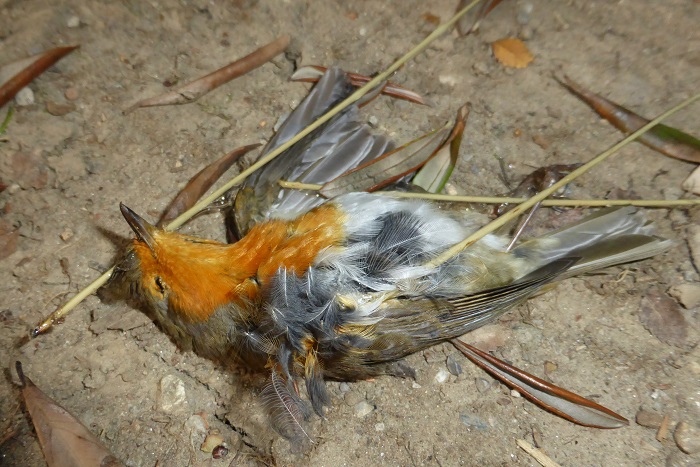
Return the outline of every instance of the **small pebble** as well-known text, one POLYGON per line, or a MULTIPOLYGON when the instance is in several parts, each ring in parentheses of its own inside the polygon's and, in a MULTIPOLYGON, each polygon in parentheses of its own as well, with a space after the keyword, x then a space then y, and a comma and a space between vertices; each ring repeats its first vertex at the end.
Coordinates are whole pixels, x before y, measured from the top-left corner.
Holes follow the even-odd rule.
POLYGON ((444 190, 445 194, 451 195, 454 196, 459 194, 459 192, 457 188, 452 183, 448 182, 445 185, 444 190))
POLYGON ((489 67, 487 63, 482 61, 476 61, 472 66, 472 67, 474 71, 477 75, 488 75, 489 73, 489 67))
POLYGON ((372 115, 371 115, 368 120, 369 125, 376 128, 378 124, 378 119, 376 116, 372 115))
POLYGON ((54 116, 63 116, 75 110, 75 105, 71 103, 65 104, 61 104, 51 101, 46 101, 46 109, 48 113, 54 116))
POLYGON ((532 138, 533 142, 545 150, 549 148, 550 144, 550 142, 543 136, 539 134, 535 134, 532 138))
POLYGON ((530 40, 532 39, 534 35, 534 31, 532 27, 528 26, 523 26, 520 30, 519 34, 518 35, 521 40, 526 41, 530 40))
POLYGON ((339 386, 339 390, 343 393, 347 393, 351 389, 349 384, 345 382, 341 382, 339 386))
POLYGON ((189 417, 185 424, 185 428, 189 430, 190 434, 190 440, 194 446, 202 444, 206 438, 208 429, 207 424, 204 418, 200 414, 196 414, 189 417))
POLYGON ((212 452, 212 457, 215 459, 219 459, 224 458, 228 455, 229 451, 229 450, 226 446, 220 445, 215 448, 212 452))
POLYGON ((65 25, 69 28, 76 28, 80 26, 80 19, 78 16, 74 15, 70 17, 69 17, 65 25))
POLYGON ((455 75, 439 75, 438 77, 438 81, 442 84, 447 85, 451 87, 454 87, 457 83, 458 81, 455 75))
POLYGON ((516 398, 520 398, 522 397, 519 391, 512 389, 510 392, 511 397, 516 398))
POLYGON ((521 25, 525 25, 529 23, 533 9, 533 4, 528 2, 523 4, 518 10, 516 18, 517 22, 521 25))
POLYGON ((483 378, 476 378, 475 381, 476 387, 478 392, 480 393, 484 393, 488 391, 489 390, 491 386, 489 381, 483 378))
POLYGON ((350 391, 344 394, 344 402, 349 406, 355 406, 364 399, 364 396, 355 391, 350 391))
POLYGON ((455 376, 459 376, 462 372, 462 368, 461 366, 452 355, 451 355, 447 357, 446 364, 448 370, 451 374, 455 376))
POLYGON ((691 192, 696 195, 700 195, 700 167, 697 167, 685 180, 681 185, 683 190, 691 192))
POLYGON ((77 99, 79 97, 79 93, 76 87, 69 87, 64 93, 64 97, 69 101, 73 101, 77 99))
POLYGON ((669 294, 678 300, 679 303, 687 309, 696 308, 700 303, 700 284, 695 284, 688 283, 682 284, 673 287, 669 290, 669 294))
POLYGON ((412 388, 415 389, 420 389, 423 387, 420 384, 414 381, 412 383, 412 388))
POLYGON ((449 372, 445 369, 440 369, 434 378, 434 381, 439 384, 442 384, 448 381, 449 377, 449 372))
POLYGON ((355 416, 359 418, 363 418, 368 415, 375 410, 374 406, 366 401, 362 401, 356 404, 354 408, 355 412, 355 416))
POLYGON ((378 422, 380 423, 375 424, 375 431, 380 432, 384 431, 385 429, 385 424, 382 422, 378 422))
POLYGON ((678 447, 687 454, 693 454, 700 453, 700 428, 699 428, 681 420, 678 424, 674 433, 674 439, 678 447))
POLYGON ((74 233, 70 228, 66 228, 60 235, 61 240, 63 240, 65 242, 69 241, 74 235, 74 233))
POLYGON ((18 92, 15 96, 15 101, 18 106, 22 107, 31 105, 35 103, 35 99, 33 91, 29 87, 25 87, 18 92))
POLYGON ((188 405, 185 386, 184 382, 175 375, 166 375, 161 380, 158 388, 157 397, 157 405, 160 410, 167 413, 171 413, 180 410, 184 410, 188 405))
POLYGON ((553 118, 558 119, 562 117, 562 113, 561 109, 557 108, 547 107, 546 110, 549 117, 553 118))
POLYGON ((556 363, 549 361, 545 361, 544 366, 544 370, 545 374, 549 375, 550 374, 557 370, 558 366, 556 363))

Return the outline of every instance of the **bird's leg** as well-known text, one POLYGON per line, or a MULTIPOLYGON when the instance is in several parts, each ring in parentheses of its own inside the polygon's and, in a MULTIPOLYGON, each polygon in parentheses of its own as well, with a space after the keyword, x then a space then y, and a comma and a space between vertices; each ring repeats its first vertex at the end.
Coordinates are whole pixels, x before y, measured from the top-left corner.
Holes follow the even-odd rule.
POLYGON ((518 391, 525 397, 539 406, 575 423, 596 428, 618 428, 629 424, 628 420, 607 408, 576 394, 554 385, 515 367, 458 339, 451 339, 451 343, 471 361, 508 386, 518 391))

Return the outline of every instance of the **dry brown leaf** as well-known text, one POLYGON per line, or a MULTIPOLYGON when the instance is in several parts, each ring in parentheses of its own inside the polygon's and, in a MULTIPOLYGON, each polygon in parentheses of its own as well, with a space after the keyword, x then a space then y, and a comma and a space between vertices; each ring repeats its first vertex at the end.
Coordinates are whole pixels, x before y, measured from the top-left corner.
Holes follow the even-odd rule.
POLYGON ((639 318, 645 328, 662 342, 679 347, 683 347, 687 341, 688 327, 687 322, 680 310, 680 305, 673 299, 666 294, 655 288, 649 291, 646 297, 642 300, 639 318))
POLYGON ((506 38, 493 42, 492 47, 493 53, 496 59, 502 64, 507 67, 516 68, 525 68, 535 59, 527 47, 520 39, 514 38, 506 38))
POLYGON ((290 40, 289 35, 284 35, 240 59, 204 76, 157 96, 140 100, 124 111, 125 115, 138 108, 168 105, 179 105, 193 102, 218 87, 263 65, 284 51, 289 46, 290 40))
POLYGON ((19 230, 6 221, 0 221, 0 260, 5 258, 14 253, 17 249, 19 241, 19 230))
MULTIPOLYGON (((667 156, 694 163, 700 163, 700 140, 692 135, 683 132, 675 128, 660 124, 655 126, 646 133, 638 137, 637 141, 667 156)), ((556 79, 569 90, 590 106, 599 114, 624 133, 629 134, 648 124, 649 120, 616 103, 586 89, 564 76, 556 79)))
POLYGON ((94 466, 117 467, 122 465, 83 424, 66 410, 46 395, 27 378, 23 374, 20 362, 16 362, 16 369, 23 386, 22 393, 33 423, 47 464, 51 467, 60 467, 67 466, 82 467, 94 466))

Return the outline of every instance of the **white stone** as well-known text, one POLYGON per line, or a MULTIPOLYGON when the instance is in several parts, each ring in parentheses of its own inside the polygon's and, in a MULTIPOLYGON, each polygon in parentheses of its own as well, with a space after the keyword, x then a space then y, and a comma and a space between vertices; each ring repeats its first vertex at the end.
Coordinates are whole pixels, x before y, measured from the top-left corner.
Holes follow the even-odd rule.
POLYGON ((686 179, 682 184, 683 190, 690 192, 697 195, 700 195, 700 166, 698 166, 686 179))
POLYGON ((34 104, 35 100, 33 91, 30 88, 26 87, 20 90, 15 96, 15 101, 17 105, 21 107, 30 105, 34 104))
POLYGON ((448 381, 449 377, 449 372, 445 369, 443 368, 438 371, 434 378, 434 381, 439 384, 442 384, 448 381))
POLYGON ((160 410, 167 413, 171 413, 186 409, 188 404, 185 385, 183 381, 175 375, 166 375, 161 379, 158 390, 157 397, 157 405, 160 410))
POLYGON ((354 406, 356 418, 363 418, 368 415, 375 410, 374 406, 366 401, 362 401, 358 403, 354 406))
POLYGON ((69 28, 76 28, 80 26, 80 19, 78 16, 74 15, 70 17, 69 17, 65 25, 69 28))

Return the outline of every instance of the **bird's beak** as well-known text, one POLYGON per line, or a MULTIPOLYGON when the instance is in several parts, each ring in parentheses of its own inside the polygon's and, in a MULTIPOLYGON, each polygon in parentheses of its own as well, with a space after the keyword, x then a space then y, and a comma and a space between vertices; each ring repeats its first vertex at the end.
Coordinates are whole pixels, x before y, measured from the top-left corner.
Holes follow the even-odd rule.
POLYGON ((156 243, 153 235, 157 228, 146 221, 132 210, 122 203, 120 203, 120 209, 124 217, 140 241, 144 242, 155 255, 155 247, 156 243))

